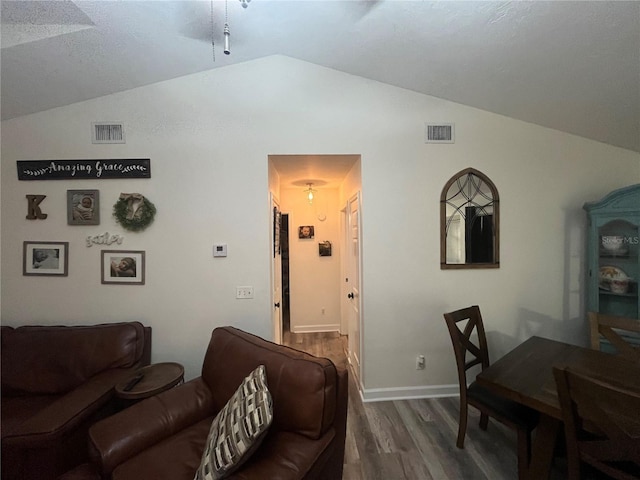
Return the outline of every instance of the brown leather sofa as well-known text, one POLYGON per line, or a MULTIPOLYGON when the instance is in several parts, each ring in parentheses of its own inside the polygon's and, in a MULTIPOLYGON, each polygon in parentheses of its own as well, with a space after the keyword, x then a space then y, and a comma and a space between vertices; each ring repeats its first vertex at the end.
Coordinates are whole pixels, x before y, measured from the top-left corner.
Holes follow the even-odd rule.
POLYGON ((115 412, 114 385, 131 375, 131 370, 150 363, 151 343, 151 329, 137 322, 84 326, 23 326, 16 328, 1 326, 1 471, 3 480, 46 480, 51 479, 88 460, 88 427, 99 419, 115 412))
POLYGON ((329 360, 272 343, 232 327, 222 327, 214 330, 203 362, 202 375, 182 385, 145 400, 94 425, 89 432, 93 463, 103 479, 122 480, 192 480, 199 465, 212 420, 247 375, 260 365, 265 365, 268 387, 273 399, 273 421, 264 440, 243 466, 228 478, 265 480, 290 479, 338 480, 342 478, 348 395, 347 371, 338 368, 329 360))

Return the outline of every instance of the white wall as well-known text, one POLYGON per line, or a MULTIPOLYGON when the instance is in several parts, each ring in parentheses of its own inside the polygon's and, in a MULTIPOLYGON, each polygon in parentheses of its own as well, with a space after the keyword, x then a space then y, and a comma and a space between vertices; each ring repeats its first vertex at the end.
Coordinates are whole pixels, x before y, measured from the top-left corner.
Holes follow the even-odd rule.
POLYGON ((481 304, 494 359, 527 336, 538 334, 581 343, 587 338, 584 322, 584 202, 597 199, 613 189, 640 181, 639 154, 287 58, 277 56, 188 76, 115 95, 2 122, 2 280, 2 324, 57 323, 73 324, 138 320, 154 328, 153 361, 174 360, 185 364, 187 377, 197 376, 212 328, 229 323, 270 339, 271 333, 268 154, 361 154, 365 398, 435 393, 456 382, 453 354, 441 313, 475 303, 481 304), (469 165, 483 172, 497 185, 501 201, 501 268, 494 270, 439 270, 439 196, 443 185, 453 174, 469 165), (15 160, 44 159, 151 157, 151 180, 18 182, 15 160), (85 236, 106 231, 125 234, 123 248, 147 251, 147 283, 144 287, 100 285, 98 247, 84 247, 85 236), (26 240, 70 241, 70 262, 68 278, 22 277, 22 242, 26 240), (155 222, 145 233, 125 233, 110 219, 110 208, 121 192, 141 192, 159 209, 155 222), (83 188, 99 188, 102 198, 102 224, 98 227, 66 226, 65 191, 83 188), (98 146, 90 144, 90 122, 104 120, 125 122, 127 145, 98 146), (456 123, 456 145, 424 145, 424 121, 456 123), (47 194, 42 207, 49 216, 45 221, 26 221, 26 194, 47 194), (235 300, 235 285, 254 285, 255 300, 235 300), (212 244, 228 242, 229 257, 212 259, 212 244), (415 354, 426 354, 427 369, 415 371, 415 354))
POLYGON ((341 257, 340 244, 340 214, 338 189, 319 188, 313 203, 309 204, 301 188, 281 189, 282 211, 289 214, 289 255, 290 277, 290 311, 291 331, 297 333, 325 331, 340 331, 340 261, 341 257), (298 226, 309 225, 314 226, 315 237, 311 239, 298 239, 298 226), (332 256, 319 257, 318 242, 329 240, 332 245, 332 256))

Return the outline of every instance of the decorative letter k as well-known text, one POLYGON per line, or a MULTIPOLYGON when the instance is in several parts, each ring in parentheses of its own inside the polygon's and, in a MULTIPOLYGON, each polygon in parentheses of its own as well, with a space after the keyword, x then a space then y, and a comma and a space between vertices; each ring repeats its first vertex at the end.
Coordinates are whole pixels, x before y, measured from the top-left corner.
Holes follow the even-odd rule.
POLYGON ((42 212, 39 205, 46 197, 46 195, 26 195, 28 202, 28 213, 26 218, 31 220, 36 219, 46 219, 48 215, 42 212))

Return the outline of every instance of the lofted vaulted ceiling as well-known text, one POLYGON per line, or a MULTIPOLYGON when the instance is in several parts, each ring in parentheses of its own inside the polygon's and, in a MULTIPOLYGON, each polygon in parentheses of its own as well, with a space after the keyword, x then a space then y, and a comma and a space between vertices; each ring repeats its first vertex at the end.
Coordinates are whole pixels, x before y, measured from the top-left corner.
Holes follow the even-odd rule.
POLYGON ((245 10, 238 0, 228 0, 228 15, 231 32, 231 56, 221 52, 226 2, 168 0, 28 1, 2 1, 1 100, 2 119, 8 119, 161 81, 274 54, 285 55, 330 68, 640 152, 640 1, 534 1, 496 2, 492 1, 310 0, 253 0, 245 10), (216 44, 215 61, 211 43, 212 34, 216 44))

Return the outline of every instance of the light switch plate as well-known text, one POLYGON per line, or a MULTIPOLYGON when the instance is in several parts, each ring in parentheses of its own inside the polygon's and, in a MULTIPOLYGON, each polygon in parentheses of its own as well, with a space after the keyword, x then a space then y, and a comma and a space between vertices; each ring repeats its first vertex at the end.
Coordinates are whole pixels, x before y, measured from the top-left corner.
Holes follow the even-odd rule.
POLYGON ((227 255, 227 244, 214 244, 213 249, 213 256, 216 257, 226 257, 227 255))
POLYGON ((251 286, 237 286, 236 289, 236 299, 250 299, 254 298, 253 293, 253 287, 251 286))

